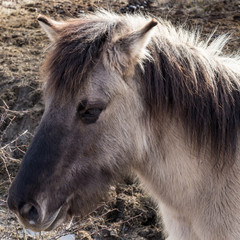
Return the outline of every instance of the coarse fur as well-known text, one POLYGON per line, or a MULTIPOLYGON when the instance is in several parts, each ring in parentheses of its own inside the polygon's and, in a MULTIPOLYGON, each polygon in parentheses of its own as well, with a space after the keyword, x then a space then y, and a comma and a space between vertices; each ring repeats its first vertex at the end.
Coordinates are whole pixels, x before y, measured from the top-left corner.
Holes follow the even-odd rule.
POLYGON ((240 95, 240 56, 223 54, 222 50, 229 38, 225 34, 213 40, 213 35, 206 40, 201 40, 199 32, 189 32, 180 27, 175 29, 170 23, 160 19, 156 20, 138 15, 119 15, 103 11, 64 22, 57 22, 43 16, 39 16, 39 21, 53 42, 43 66, 42 75, 45 80, 44 91, 46 107, 39 129, 24 159, 19 172, 9 192, 9 206, 25 225, 35 230, 51 230, 65 220, 67 215, 85 214, 99 200, 109 187, 125 174, 132 172, 138 177, 146 191, 158 204, 170 240, 210 239, 217 240, 225 239, 236 240, 240 238, 240 163, 239 155, 240 95))

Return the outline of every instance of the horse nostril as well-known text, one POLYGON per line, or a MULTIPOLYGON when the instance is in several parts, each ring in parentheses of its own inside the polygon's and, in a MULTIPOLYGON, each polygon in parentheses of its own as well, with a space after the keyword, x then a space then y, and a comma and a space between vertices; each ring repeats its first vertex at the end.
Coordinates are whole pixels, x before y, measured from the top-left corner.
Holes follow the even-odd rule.
POLYGON ((31 224, 34 224, 40 221, 40 214, 38 210, 34 205, 27 203, 25 204, 21 207, 19 212, 21 216, 31 224))

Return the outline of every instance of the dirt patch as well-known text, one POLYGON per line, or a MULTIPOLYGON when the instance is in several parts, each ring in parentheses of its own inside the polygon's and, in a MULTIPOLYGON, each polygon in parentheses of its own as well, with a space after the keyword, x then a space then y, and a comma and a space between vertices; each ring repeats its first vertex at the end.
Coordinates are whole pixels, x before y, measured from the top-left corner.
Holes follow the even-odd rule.
MULTIPOLYGON (((1 6, 0 11, 1 16, 0 27, 0 128, 0 239, 27 239, 38 238, 36 236, 26 233, 6 207, 7 190, 18 169, 20 163, 43 113, 43 105, 41 95, 41 83, 39 79, 39 70, 44 54, 45 49, 49 42, 36 20, 38 13, 46 14, 56 19, 65 19, 71 17, 77 17, 86 12, 92 12, 100 7, 122 13, 134 13, 139 11, 168 19, 177 25, 185 25, 187 29, 200 28, 204 37, 216 29, 215 36, 224 33, 232 34, 232 40, 227 46, 226 51, 230 52, 239 50, 240 44, 240 1, 189 1, 185 4, 178 1, 173 1, 162 3, 155 1, 131 0, 115 1, 111 0, 87 1, 74 0, 70 1, 59 0, 49 1, 13 1, 0 1, 1 6)), ((89 217, 80 221, 76 218, 70 226, 64 226, 53 232, 42 234, 42 239, 56 239, 69 233, 74 233, 77 239, 164 239, 160 222, 156 214, 156 208, 147 196, 143 194, 136 183, 126 180, 126 182, 119 185, 111 190, 109 202, 96 209, 89 217)))

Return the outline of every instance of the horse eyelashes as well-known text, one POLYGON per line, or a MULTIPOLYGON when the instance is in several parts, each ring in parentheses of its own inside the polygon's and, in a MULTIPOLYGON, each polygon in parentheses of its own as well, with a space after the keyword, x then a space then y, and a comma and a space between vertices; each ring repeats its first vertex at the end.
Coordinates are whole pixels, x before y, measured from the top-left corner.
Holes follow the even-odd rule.
POLYGON ((85 110, 86 106, 86 104, 82 103, 80 103, 77 108, 77 113, 80 114, 85 110))
POLYGON ((91 116, 99 116, 102 110, 101 109, 93 108, 94 109, 90 109, 86 110, 85 115, 90 117, 91 116))

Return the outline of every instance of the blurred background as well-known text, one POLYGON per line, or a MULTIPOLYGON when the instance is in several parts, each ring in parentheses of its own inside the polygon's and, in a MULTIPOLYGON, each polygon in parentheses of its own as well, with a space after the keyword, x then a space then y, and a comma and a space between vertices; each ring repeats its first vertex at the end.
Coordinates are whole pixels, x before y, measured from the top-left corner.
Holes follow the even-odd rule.
POLYGON ((50 233, 34 233, 22 227, 13 214, 8 211, 6 203, 8 188, 17 172, 22 158, 28 146, 41 117, 44 108, 41 93, 41 82, 39 78, 39 70, 49 41, 36 20, 39 13, 44 14, 58 20, 73 17, 81 17, 82 14, 102 8, 119 13, 141 13, 164 18, 170 21, 176 26, 182 25, 187 29, 200 28, 203 38, 210 34, 216 29, 214 36, 224 33, 231 33, 232 39, 224 50, 228 52, 239 51, 240 47, 240 0, 217 0, 207 1, 201 0, 197 1, 191 0, 110 0, 74 0, 70 1, 62 0, 44 0, 40 1, 20 0, 0 0, 0 239, 4 240, 27 239, 58 239, 62 240, 79 239, 89 240, 93 239, 100 240, 104 239, 111 240, 130 239, 147 240, 159 240, 164 239, 160 217, 157 217, 157 209, 147 196, 132 179, 128 179, 111 189, 109 199, 83 220, 73 219, 72 223, 65 225, 50 233))

